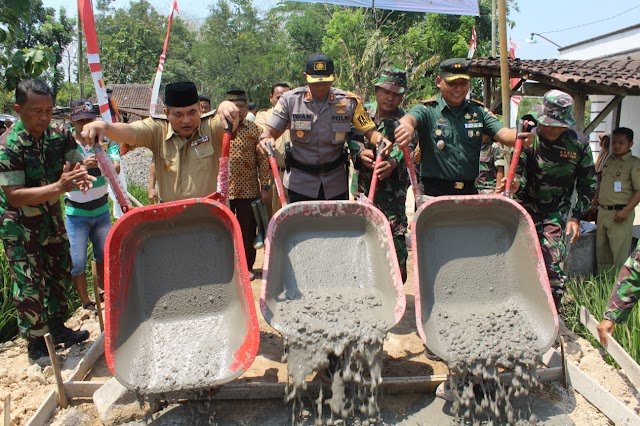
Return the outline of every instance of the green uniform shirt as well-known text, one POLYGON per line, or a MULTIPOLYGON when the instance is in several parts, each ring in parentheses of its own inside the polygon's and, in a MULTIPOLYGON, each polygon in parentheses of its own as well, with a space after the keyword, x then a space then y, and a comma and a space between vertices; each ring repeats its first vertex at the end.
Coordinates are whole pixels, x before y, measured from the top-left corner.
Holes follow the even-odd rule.
MULTIPOLYGON (((49 126, 40 140, 34 140, 25 129, 20 119, 14 126, 6 140, 6 145, 0 146, 0 186, 22 186, 30 188, 44 186, 56 182, 61 176, 64 163, 68 161, 72 164, 82 161, 82 156, 76 149, 76 143, 70 132, 62 133, 49 126)), ((59 200, 59 196, 54 196, 46 202, 37 205, 18 208, 11 207, 7 201, 3 191, 0 206, 2 210, 12 210, 24 216, 35 216, 48 212, 48 206, 56 204, 59 200)))
POLYGON ((599 194, 598 203, 603 206, 624 205, 628 204, 636 191, 640 190, 640 158, 633 156, 631 152, 628 153, 619 158, 612 154, 605 162, 602 168, 602 177, 599 194))
POLYGON ((465 100, 460 107, 449 107, 441 96, 435 99, 415 106, 407 113, 416 119, 421 151, 421 177, 449 180, 474 181, 478 177, 480 151, 482 143, 482 134, 486 132, 492 139, 503 126, 493 114, 480 103, 472 100, 465 100))

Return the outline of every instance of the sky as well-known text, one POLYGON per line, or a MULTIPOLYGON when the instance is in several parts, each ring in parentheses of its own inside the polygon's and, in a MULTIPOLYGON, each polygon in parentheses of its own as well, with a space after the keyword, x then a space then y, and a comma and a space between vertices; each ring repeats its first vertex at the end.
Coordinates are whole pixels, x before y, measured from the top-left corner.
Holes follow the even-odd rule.
MULTIPOLYGON (((531 33, 539 33, 560 46, 564 46, 640 23, 640 0, 606 2, 601 0, 519 0, 519 12, 512 11, 510 18, 515 22, 515 27, 507 30, 511 40, 521 46, 516 51, 516 56, 522 59, 550 59, 559 57, 557 47, 536 35, 537 44, 530 44, 526 42, 531 33)), ((204 18, 208 13, 209 8, 216 0, 187 1, 178 0, 179 8, 184 19, 204 18)), ((43 0, 44 6, 58 8, 63 5, 72 16, 76 16, 77 0, 43 0)), ((149 0, 158 11, 168 13, 171 0, 149 0)), ((257 2, 260 10, 275 4, 278 0, 261 0, 257 2)), ((129 4, 129 0, 117 0, 112 4, 116 7, 124 7, 129 4)))

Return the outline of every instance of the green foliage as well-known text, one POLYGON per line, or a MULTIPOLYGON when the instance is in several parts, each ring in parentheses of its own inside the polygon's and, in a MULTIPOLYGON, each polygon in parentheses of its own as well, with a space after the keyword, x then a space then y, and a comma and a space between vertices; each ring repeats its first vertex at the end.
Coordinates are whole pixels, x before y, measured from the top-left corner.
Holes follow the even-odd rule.
POLYGON ((55 62, 55 55, 52 48, 46 46, 39 46, 35 48, 25 48, 15 52, 11 60, 11 65, 5 69, 5 86, 9 91, 13 91, 19 82, 24 79, 38 77, 55 62))
MULTIPOLYGON (((602 320, 602 315, 606 309, 609 297, 617 279, 617 271, 613 270, 587 279, 579 279, 570 281, 567 286, 568 295, 563 313, 563 318, 567 327, 589 341, 597 348, 600 344, 580 322, 580 307, 585 306, 598 320, 602 320)), ((616 325, 613 336, 636 362, 640 362, 640 310, 634 308, 626 324, 616 325)))

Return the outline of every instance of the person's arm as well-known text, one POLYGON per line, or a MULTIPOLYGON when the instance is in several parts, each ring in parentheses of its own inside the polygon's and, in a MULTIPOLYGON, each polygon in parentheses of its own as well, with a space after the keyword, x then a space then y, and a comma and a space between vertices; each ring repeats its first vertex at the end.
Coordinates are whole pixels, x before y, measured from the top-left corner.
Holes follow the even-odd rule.
POLYGON ((137 145, 136 134, 132 125, 124 123, 111 123, 97 120, 92 122, 85 124, 81 133, 81 137, 84 138, 92 147, 96 140, 102 140, 102 138, 106 137, 119 143, 123 143, 129 145, 137 145))
MULTIPOLYGON (((402 148, 407 145, 412 141, 416 128, 418 124, 418 120, 412 115, 406 114, 399 120, 399 124, 394 133, 395 139, 397 144, 402 148)), ((412 111, 416 108, 414 107, 411 111, 412 111)))
POLYGON ((152 158, 149 168, 148 192, 148 196, 150 203, 154 204, 158 203, 159 199, 158 192, 156 188, 156 177, 155 162, 152 158))
POLYGON ((617 211, 614 217, 614 221, 621 222, 625 220, 628 216, 630 212, 634 211, 635 207, 640 203, 640 191, 636 191, 633 195, 631 199, 623 209, 619 211, 617 211))

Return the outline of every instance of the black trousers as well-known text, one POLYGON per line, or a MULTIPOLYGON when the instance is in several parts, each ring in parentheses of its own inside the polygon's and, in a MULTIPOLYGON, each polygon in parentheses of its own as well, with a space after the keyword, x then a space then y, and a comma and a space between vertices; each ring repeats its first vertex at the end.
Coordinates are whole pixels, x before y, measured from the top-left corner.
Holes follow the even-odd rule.
POLYGON ((421 177, 421 181, 423 188, 424 194, 430 196, 457 195, 471 195, 478 194, 475 185, 475 181, 457 181, 437 179, 433 178, 421 177), (457 183, 459 187, 460 182, 464 186, 459 189, 455 188, 457 183))
POLYGON ((254 240, 257 234, 257 225, 253 213, 251 204, 256 198, 252 198, 248 199, 239 199, 229 200, 230 209, 236 216, 240 226, 248 270, 251 271, 254 265, 256 256, 256 250, 253 246, 254 240))
POLYGON ((323 186, 321 184, 318 196, 316 198, 307 196, 296 192, 289 189, 288 194, 290 203, 301 201, 306 201, 327 200, 348 200, 348 192, 345 192, 333 198, 327 199, 324 192, 323 186))

